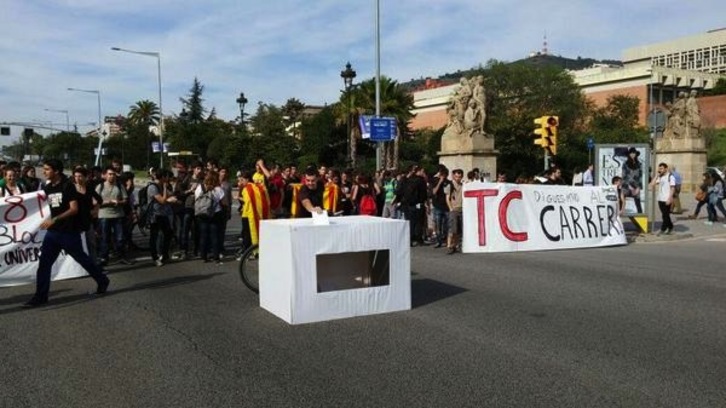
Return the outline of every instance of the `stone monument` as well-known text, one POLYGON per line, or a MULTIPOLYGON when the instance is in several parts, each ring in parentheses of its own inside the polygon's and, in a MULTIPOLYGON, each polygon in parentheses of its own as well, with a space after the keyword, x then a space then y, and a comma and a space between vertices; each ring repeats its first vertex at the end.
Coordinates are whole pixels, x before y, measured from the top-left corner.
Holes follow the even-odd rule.
POLYGON ((696 91, 691 91, 688 97, 685 92, 680 92, 674 103, 667 102, 663 110, 667 118, 662 138, 656 139, 655 150, 657 164, 661 162, 668 164, 671 169, 675 167, 682 176, 683 180, 682 191, 695 192, 701 180, 701 174, 705 171, 707 164, 707 158, 705 140, 701 134, 701 121, 700 110, 696 98, 696 91))
POLYGON ((494 137, 483 132, 486 119, 486 95, 484 85, 484 79, 482 75, 471 78, 461 77, 460 85, 455 91, 447 108, 448 122, 441 141, 441 150, 438 154, 440 163, 444 165, 450 170, 461 168, 465 173, 477 167, 483 175, 489 174, 489 180, 496 180, 497 171, 496 162, 498 151, 494 150, 494 137))

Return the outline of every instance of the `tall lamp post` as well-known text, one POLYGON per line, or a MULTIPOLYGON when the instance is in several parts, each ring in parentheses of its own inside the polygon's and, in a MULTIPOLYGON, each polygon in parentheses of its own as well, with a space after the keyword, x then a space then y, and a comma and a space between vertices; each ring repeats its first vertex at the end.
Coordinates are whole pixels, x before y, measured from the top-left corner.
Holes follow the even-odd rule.
POLYGON ((353 81, 356 76, 356 71, 352 69, 350 62, 346 63, 345 70, 341 71, 340 75, 344 82, 345 90, 347 94, 348 98, 347 126, 346 145, 346 151, 348 158, 349 163, 353 163, 354 159, 352 154, 350 141, 351 137, 351 109, 352 111, 351 103, 352 99, 350 93, 353 83, 353 81))
POLYGON ((101 94, 100 90, 93 90, 81 89, 69 87, 67 90, 70 91, 89 93, 96 94, 97 98, 98 108, 98 124, 97 133, 99 140, 97 148, 97 152, 95 162, 95 166, 99 166, 102 149, 103 141, 105 135, 102 135, 102 130, 103 126, 101 110, 101 94))
POLYGON ((240 111, 240 122, 243 128, 245 127, 244 114, 245 116, 244 110, 245 106, 248 102, 248 100, 245 96, 244 92, 241 92, 239 96, 236 100, 237 104, 239 105, 240 111))
POLYGON ((44 109, 45 111, 52 112, 64 113, 66 117, 66 131, 69 132, 70 132, 69 112, 68 110, 48 109, 44 109))
POLYGON ((111 50, 116 51, 124 52, 146 56, 157 58, 158 91, 159 107, 159 113, 160 117, 159 126, 160 155, 160 169, 163 169, 163 155, 164 153, 163 136, 164 127, 163 122, 162 97, 161 82, 162 84, 161 75, 161 57, 159 52, 135 51, 112 46, 111 50))

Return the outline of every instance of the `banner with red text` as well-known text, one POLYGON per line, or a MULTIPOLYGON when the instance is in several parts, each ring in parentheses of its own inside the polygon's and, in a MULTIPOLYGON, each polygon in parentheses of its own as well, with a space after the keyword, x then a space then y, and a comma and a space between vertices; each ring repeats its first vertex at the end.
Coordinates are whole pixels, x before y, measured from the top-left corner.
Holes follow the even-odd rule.
MULTIPOLYGON (((38 228, 44 219, 50 218, 50 211, 44 192, 34 192, 12 197, 0 198, 0 287, 34 283, 36 279, 36 274, 42 241, 46 231, 38 228)), ((62 252, 52 268, 52 280, 73 278, 86 275, 85 270, 70 257, 62 252)))
POLYGON ((547 185, 529 185, 473 182, 463 186, 463 234, 462 249, 464 253, 528 251, 625 245, 627 241, 618 211, 618 198, 616 190, 612 186, 596 187, 578 187, 547 185))

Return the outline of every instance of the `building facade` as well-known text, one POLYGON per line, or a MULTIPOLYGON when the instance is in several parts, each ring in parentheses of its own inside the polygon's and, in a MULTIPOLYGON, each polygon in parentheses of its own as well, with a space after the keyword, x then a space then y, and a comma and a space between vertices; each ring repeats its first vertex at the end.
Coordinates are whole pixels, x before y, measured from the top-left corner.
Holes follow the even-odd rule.
MULTIPOLYGON (((637 96, 640 100, 639 120, 642 125, 646 125, 648 113, 653 108, 673 101, 680 91, 689 92, 694 89, 699 93, 713 88, 719 78, 726 77, 726 29, 708 31, 707 33, 661 43, 630 48, 623 52, 623 67, 601 64, 583 70, 569 71, 586 96, 598 106, 604 106, 610 97, 616 95, 637 96)), ((437 129, 446 125, 447 121, 446 107, 457 85, 447 85, 431 89, 424 89, 413 93, 416 118, 411 122, 411 128, 416 129, 430 128, 437 129)), ((700 97, 699 102, 705 127, 726 128, 725 102, 726 96, 700 97)))

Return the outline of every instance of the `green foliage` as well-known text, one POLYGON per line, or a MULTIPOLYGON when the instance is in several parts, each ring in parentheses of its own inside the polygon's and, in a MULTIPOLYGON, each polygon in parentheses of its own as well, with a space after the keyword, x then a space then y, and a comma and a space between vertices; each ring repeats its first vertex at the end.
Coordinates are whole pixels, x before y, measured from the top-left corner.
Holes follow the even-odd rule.
MULTIPOLYGON (((335 115, 339 124, 345 126, 349 119, 352 124, 350 137, 350 143, 354 150, 354 155, 357 161, 358 157, 369 157, 371 150, 375 154, 375 149, 370 149, 367 143, 362 143, 358 126, 360 115, 374 115, 376 111, 376 89, 375 78, 371 78, 356 85, 350 89, 342 93, 339 101, 335 106, 335 115), (359 143, 362 150, 357 150, 359 143)), ((397 82, 385 76, 380 76, 380 116, 391 116, 397 118, 400 134, 406 134, 408 130, 408 124, 413 117, 411 111, 414 107, 413 96, 408 90, 397 82)), ((386 148, 391 149, 393 144, 385 143, 386 148)), ((375 167, 375 155, 372 165, 375 167)))
POLYGON ((95 157, 93 153, 98 141, 97 137, 89 137, 83 138, 80 134, 72 132, 62 132, 48 136, 44 141, 42 155, 44 159, 51 158, 61 159, 67 168, 77 165, 86 165, 93 164, 95 157))
POLYGON ((335 113, 333 107, 325 107, 322 111, 310 118, 303 120, 300 129, 301 140, 300 143, 300 154, 299 163, 307 163, 312 162, 340 168, 345 162, 346 141, 347 142, 345 126, 336 125, 335 113))
POLYGON ((717 81, 713 88, 709 90, 704 92, 704 95, 709 96, 719 95, 723 95, 726 94, 726 77, 722 77, 717 80, 717 81))
POLYGON ((204 87, 199 80, 195 77, 187 98, 179 98, 180 101, 187 116, 185 120, 193 124, 201 123, 204 119, 205 112, 207 112, 203 105, 204 100, 202 97, 204 87))
POLYGON ((706 143, 707 149, 708 165, 722 167, 726 164, 726 129, 721 129, 717 130, 712 128, 702 130, 706 143))
POLYGON ((587 149, 587 139, 592 137, 596 144, 649 143, 649 135, 646 128, 642 127, 638 121, 640 101, 638 97, 623 95, 614 95, 608 98, 605 106, 599 107, 591 106, 588 115, 589 119, 585 127, 578 132, 573 132, 570 139, 569 148, 562 153, 565 162, 569 164, 568 169, 575 167, 585 168, 589 161, 589 153, 587 149))
POLYGON ((404 169, 410 164, 417 164, 421 166, 429 172, 434 172, 438 164, 438 154, 441 144, 441 139, 444 129, 437 130, 425 129, 413 133, 411 137, 404 137, 400 145, 400 158, 399 169, 404 169))
POLYGON ((287 133, 284 123, 282 109, 271 104, 259 103, 256 114, 250 118, 250 128, 254 129, 246 142, 245 147, 246 153, 243 162, 245 165, 254 166, 254 162, 261 157, 268 163, 291 163, 299 153, 298 140, 287 133))
POLYGON ((155 102, 148 100, 141 100, 132 105, 128 114, 127 121, 128 126, 142 126, 147 128, 152 125, 158 125, 160 116, 159 108, 155 102))
POLYGON ((290 98, 282 108, 282 111, 286 128, 291 128, 292 135, 295 137, 299 137, 299 130, 297 126, 302 119, 303 112, 305 108, 305 106, 302 102, 295 98, 290 98))
POLYGON ((172 151, 190 151, 195 155, 204 158, 216 158, 220 164, 234 166, 241 158, 235 154, 241 154, 244 148, 243 135, 233 136, 237 133, 233 125, 216 117, 216 110, 213 108, 208 117, 204 117, 207 111, 203 104, 204 99, 202 98, 204 87, 199 80, 195 77, 187 98, 180 98, 183 108, 181 114, 174 118, 165 120, 165 140, 170 142, 172 151))
POLYGON ((538 66, 527 64, 507 64, 491 61, 485 70, 478 72, 485 76, 485 84, 490 107, 487 118, 487 131, 494 135, 497 149, 501 152, 498 161, 498 169, 514 176, 521 174, 535 174, 542 171, 543 164, 543 149, 534 144, 533 132, 535 128, 534 119, 544 115, 557 115, 560 119, 558 143, 558 162, 563 166, 567 165, 567 151, 572 143, 573 134, 581 128, 587 115, 588 105, 584 96, 570 75, 562 69, 554 66, 538 66))

